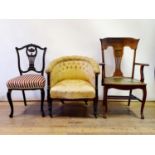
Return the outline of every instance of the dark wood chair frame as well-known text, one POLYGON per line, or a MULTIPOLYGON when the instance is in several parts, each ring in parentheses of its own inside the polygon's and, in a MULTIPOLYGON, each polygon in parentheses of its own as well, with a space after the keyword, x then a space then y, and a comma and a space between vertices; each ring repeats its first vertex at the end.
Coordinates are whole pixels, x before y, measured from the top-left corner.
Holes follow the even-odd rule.
POLYGON ((53 101, 61 101, 63 105, 64 103, 64 101, 84 101, 87 106, 87 102, 89 101, 93 101, 93 109, 95 118, 97 118, 98 100, 98 73, 95 74, 95 98, 90 99, 84 98, 86 99, 79 99, 81 98, 77 99, 69 99, 51 98, 50 96, 51 82, 50 78, 51 74, 49 73, 47 73, 47 97, 48 101, 49 115, 51 117, 53 117, 53 111, 52 113, 53 109, 52 111, 53 107, 52 109, 53 105, 53 101))
POLYGON ((146 99, 147 93, 146 85, 144 82, 144 66, 149 66, 148 64, 138 63, 135 62, 136 56, 136 52, 139 40, 140 39, 128 38, 103 38, 105 39, 100 39, 102 52, 102 63, 99 64, 102 66, 102 82, 104 95, 103 104, 105 107, 105 119, 108 111, 108 108, 107 99, 128 99, 128 106, 130 106, 131 99, 132 100, 137 100, 141 102, 142 102, 141 109, 140 114, 141 112, 141 119, 144 119, 144 112, 143 114, 146 99), (120 76, 118 77, 123 77, 123 75, 120 67, 123 54, 123 49, 125 46, 129 46, 130 48, 134 50, 133 58, 132 71, 131 79, 134 79, 134 76, 135 66, 138 65, 140 66, 140 82, 144 83, 142 84, 144 85, 133 84, 135 85, 127 85, 129 84, 121 85, 116 85, 112 84, 108 85, 104 83, 105 73, 105 63, 104 53, 107 48, 109 47, 112 46, 114 51, 115 63, 117 62, 118 63, 116 68, 115 69, 115 73, 114 71, 113 77, 120 76), (129 96, 115 96, 109 95, 108 97, 108 90, 111 88, 123 90, 129 90, 129 96), (135 89, 141 89, 143 93, 143 95, 142 99, 140 99, 132 94, 132 90, 134 90, 135 89))
MULTIPOLYGON (((23 75, 24 73, 28 73, 29 71, 33 71, 37 73, 39 73, 43 76, 44 75, 45 63, 45 56, 47 48, 43 48, 37 45, 33 44, 30 44, 26 45, 20 48, 17 47, 15 48, 17 53, 18 63, 18 67, 20 75, 23 75), (19 51, 25 49, 26 55, 28 58, 29 62, 29 66, 27 70, 23 71, 21 68, 20 56, 19 51), (42 66, 41 70, 36 70, 35 65, 35 60, 37 56, 38 52, 38 49, 42 50, 43 54, 42 61, 42 66)), ((8 89, 7 96, 9 103, 11 109, 10 118, 13 118, 14 110, 13 103, 11 95, 13 90, 20 91, 18 90, 22 91, 22 93, 24 101, 24 105, 27 106, 26 98, 25 93, 25 91, 34 90, 40 90, 41 92, 41 112, 43 117, 45 116, 44 109, 44 103, 45 93, 44 88, 40 89, 20 89, 22 90, 18 89, 8 89)))

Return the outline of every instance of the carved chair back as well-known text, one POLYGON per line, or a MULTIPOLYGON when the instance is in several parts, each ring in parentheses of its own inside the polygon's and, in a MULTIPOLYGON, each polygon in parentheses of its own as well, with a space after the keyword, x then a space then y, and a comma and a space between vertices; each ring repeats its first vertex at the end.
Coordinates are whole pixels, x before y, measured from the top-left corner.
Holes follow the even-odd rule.
POLYGON ((31 71, 33 71, 37 73, 40 73, 42 75, 44 74, 45 64, 45 58, 46 48, 43 48, 37 45, 33 44, 29 44, 27 45, 26 45, 20 48, 16 47, 17 56, 18 60, 18 67, 20 74, 21 75, 25 73, 27 73, 31 71), (27 56, 29 64, 28 63, 28 68, 25 70, 22 69, 21 64, 21 57, 20 52, 24 53, 27 56), (39 57, 39 52, 42 52, 42 56, 41 69, 39 70, 36 69, 36 66, 35 61, 37 57, 38 55, 39 57))
MULTIPOLYGON (((108 47, 112 47, 113 48, 113 52, 115 63, 115 70, 112 77, 119 76, 119 77, 123 77, 123 74, 121 69, 121 65, 122 59, 124 52, 124 47, 128 46, 129 47, 131 48, 134 53, 133 54, 132 72, 131 78, 133 78, 134 74, 134 66, 136 55, 136 50, 138 45, 139 39, 129 38, 103 38, 105 39, 100 39, 102 51, 102 62, 105 63, 105 58, 104 53, 108 47)), ((105 76, 105 71, 104 67, 102 67, 102 72, 104 78, 105 76)))

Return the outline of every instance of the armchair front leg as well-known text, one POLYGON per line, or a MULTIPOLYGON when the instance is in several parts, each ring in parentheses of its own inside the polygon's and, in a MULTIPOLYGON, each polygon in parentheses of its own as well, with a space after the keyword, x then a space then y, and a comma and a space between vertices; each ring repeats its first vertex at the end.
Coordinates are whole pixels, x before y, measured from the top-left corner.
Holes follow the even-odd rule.
POLYGON ((48 108, 50 117, 52 117, 52 100, 50 96, 50 92, 51 78, 50 77, 51 75, 49 71, 47 74, 47 94, 48 108))
POLYGON ((47 99, 49 102, 50 98, 50 73, 47 73, 47 99))

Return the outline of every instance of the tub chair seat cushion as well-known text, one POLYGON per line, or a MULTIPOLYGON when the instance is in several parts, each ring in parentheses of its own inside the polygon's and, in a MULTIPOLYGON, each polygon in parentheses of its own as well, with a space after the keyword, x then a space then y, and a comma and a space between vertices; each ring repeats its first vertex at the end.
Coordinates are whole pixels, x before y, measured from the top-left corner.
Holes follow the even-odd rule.
POLYGON ((63 80, 60 82, 59 82, 53 86, 51 87, 50 94, 51 98, 55 98, 70 99, 79 99, 90 98, 94 98, 95 96, 95 88, 90 84, 92 83, 82 80, 74 80, 70 79, 72 80, 63 80))

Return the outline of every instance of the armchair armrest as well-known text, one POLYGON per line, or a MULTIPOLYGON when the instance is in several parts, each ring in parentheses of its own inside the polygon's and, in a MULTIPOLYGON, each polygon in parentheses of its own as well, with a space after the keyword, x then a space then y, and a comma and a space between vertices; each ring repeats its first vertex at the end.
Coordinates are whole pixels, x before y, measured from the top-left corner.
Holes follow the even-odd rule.
POLYGON ((100 66, 105 66, 105 63, 99 63, 100 66))
POLYGON ((140 81, 143 82, 144 82, 144 68, 145 66, 149 66, 149 64, 139 63, 134 63, 134 65, 139 65, 140 67, 140 77, 141 75, 140 81))
POLYGON ((149 64, 139 63, 135 63, 135 65, 145 66, 149 66, 149 64))

